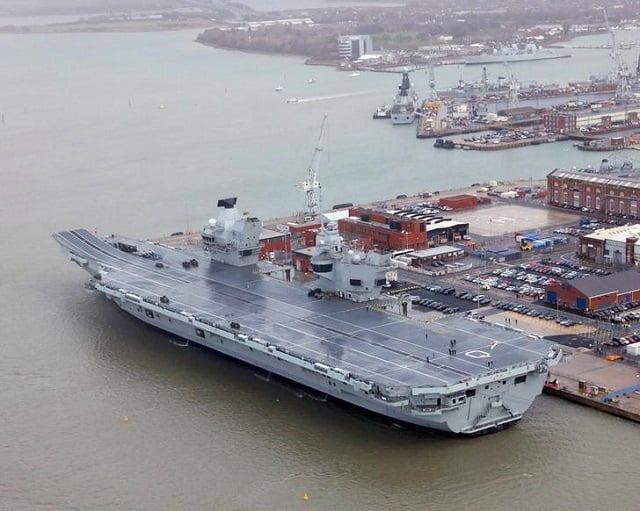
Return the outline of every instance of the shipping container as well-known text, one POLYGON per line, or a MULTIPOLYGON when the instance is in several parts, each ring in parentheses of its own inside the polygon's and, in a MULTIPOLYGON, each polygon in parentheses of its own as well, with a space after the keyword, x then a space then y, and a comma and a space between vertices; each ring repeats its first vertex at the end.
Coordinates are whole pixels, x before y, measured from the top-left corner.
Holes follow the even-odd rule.
POLYGON ((520 231, 515 233, 515 241, 517 242, 521 242, 524 240, 530 241, 539 239, 540 238, 540 234, 538 230, 535 230, 531 231, 520 231))

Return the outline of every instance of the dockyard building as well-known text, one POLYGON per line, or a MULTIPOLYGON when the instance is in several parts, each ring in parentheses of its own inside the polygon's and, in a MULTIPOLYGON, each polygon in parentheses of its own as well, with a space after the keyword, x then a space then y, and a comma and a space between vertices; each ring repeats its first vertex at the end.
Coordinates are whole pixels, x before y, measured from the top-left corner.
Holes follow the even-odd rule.
POLYGON ((614 126, 626 123, 633 123, 629 128, 637 127, 637 123, 640 110, 637 106, 633 106, 625 105, 623 108, 618 105, 612 106, 597 103, 591 105, 590 110, 576 113, 576 125, 578 129, 594 126, 598 126, 605 129, 610 129, 614 126))
MULTIPOLYGON (((462 194, 458 195, 440 198, 438 202, 439 206, 449 208, 454 210, 461 209, 473 208, 479 204, 480 200, 477 196, 469 194, 462 194)), ((490 202, 490 199, 487 201, 490 202)))
MULTIPOLYGON (((466 253, 463 248, 451 246, 441 246, 428 249, 415 251, 399 257, 405 260, 408 266, 412 266, 426 268, 433 271, 433 267, 440 268, 444 267, 445 269, 452 264, 458 259, 465 257, 466 253)), ((462 266, 462 263, 456 263, 462 266)))
POLYGON ((289 259, 291 251, 291 238, 288 230, 279 231, 263 227, 259 238, 260 248, 260 259, 265 259, 283 261, 281 260, 289 259))
POLYGON ((607 215, 623 216, 630 218, 638 218, 638 203, 640 199, 640 172, 633 169, 623 175, 599 172, 592 169, 574 170, 568 170, 556 169, 547 175, 547 195, 549 205, 607 215))
POLYGON ((451 242, 457 242, 463 240, 467 235, 469 225, 465 223, 446 218, 441 214, 420 214, 410 210, 396 209, 380 211, 366 208, 354 207, 349 210, 349 217, 339 220, 339 229, 346 239, 354 240, 358 239, 369 248, 375 247, 382 250, 396 250, 409 249, 420 250, 438 246, 451 242))
POLYGON ((516 107, 500 110, 496 113, 500 117, 507 118, 509 124, 513 126, 519 125, 520 126, 525 126, 540 122, 541 115, 544 109, 527 106, 522 107, 516 107))
POLYGON ((583 311, 596 311, 606 309, 618 305, 622 305, 628 302, 640 300, 640 272, 633 270, 614 273, 607 276, 601 276, 593 275, 569 281, 556 282, 545 286, 545 300, 549 303, 557 305, 561 309, 573 309, 583 311))
POLYGON ((578 254, 581 257, 600 264, 613 264, 617 265, 628 264, 638 265, 640 262, 640 224, 621 226, 606 229, 602 229, 589 234, 585 234, 580 237, 578 254))
POLYGON ((251 21, 246 23, 246 26, 253 30, 261 28, 276 26, 313 26, 314 24, 313 20, 307 17, 305 18, 291 18, 275 20, 271 20, 251 21))
POLYGON ((565 134, 573 132, 577 130, 577 117, 575 113, 557 112, 543 113, 543 124, 545 129, 549 132, 557 134, 565 134))

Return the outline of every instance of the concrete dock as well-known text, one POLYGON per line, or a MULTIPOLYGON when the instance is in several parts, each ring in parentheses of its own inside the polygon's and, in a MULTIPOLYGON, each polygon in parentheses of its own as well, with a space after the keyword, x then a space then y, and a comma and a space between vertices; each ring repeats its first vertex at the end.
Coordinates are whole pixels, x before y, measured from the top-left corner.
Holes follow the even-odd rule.
POLYGON ((486 151, 492 151, 503 150, 555 142, 567 140, 569 137, 562 135, 556 135, 552 137, 548 136, 514 140, 510 139, 499 140, 497 139, 493 142, 487 143, 486 141, 482 142, 461 140, 454 140, 454 147, 460 149, 486 151))
POLYGON ((568 360, 552 367, 549 373, 548 383, 543 390, 547 393, 633 421, 640 422, 640 373, 638 365, 622 360, 610 361, 594 353, 590 350, 578 350, 572 352, 568 360))

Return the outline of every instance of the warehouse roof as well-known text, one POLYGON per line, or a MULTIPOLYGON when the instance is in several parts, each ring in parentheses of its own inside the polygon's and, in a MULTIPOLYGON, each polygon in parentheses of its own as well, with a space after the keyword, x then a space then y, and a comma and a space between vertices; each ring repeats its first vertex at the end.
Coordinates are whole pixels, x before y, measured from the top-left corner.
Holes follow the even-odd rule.
POLYGON ((599 229, 590 234, 584 235, 584 239, 601 240, 607 240, 624 241, 628 238, 636 238, 640 236, 640 224, 633 224, 635 225, 621 226, 605 229, 599 229))
POLYGON ((632 292, 630 291, 640 290, 640 272, 633 270, 619 272, 606 276, 599 276, 593 275, 572 281, 570 285, 586 296, 593 297, 604 295, 610 293, 617 292, 618 294, 632 292))
POLYGON ((612 186, 632 188, 640 188, 640 175, 634 174, 627 174, 619 176, 609 174, 584 172, 578 171, 569 171, 561 169, 556 169, 549 173, 547 177, 555 177, 585 182, 594 184, 612 186))
POLYGON ((432 248, 422 250, 418 250, 408 254, 410 257, 414 257, 422 259, 428 258, 432 258, 458 252, 465 252, 461 247, 454 247, 445 245, 432 248))

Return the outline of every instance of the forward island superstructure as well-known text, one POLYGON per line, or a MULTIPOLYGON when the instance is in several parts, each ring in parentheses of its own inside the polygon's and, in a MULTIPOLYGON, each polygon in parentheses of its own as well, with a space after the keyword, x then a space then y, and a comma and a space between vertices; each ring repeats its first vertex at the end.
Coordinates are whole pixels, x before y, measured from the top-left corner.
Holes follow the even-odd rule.
POLYGON ((334 223, 321 227, 312 264, 318 278, 306 284, 292 279, 293 268, 258 262, 259 219, 238 213, 235 198, 218 200, 219 215, 202 230, 202 247, 189 250, 116 236, 101 238, 84 229, 58 232, 53 235, 65 254, 92 276, 89 286, 135 318, 192 343, 219 352, 331 397, 400 422, 465 435, 495 431, 519 421, 543 387, 549 365, 558 361, 562 353, 551 343, 519 331, 466 318, 449 318, 426 324, 410 319, 410 297, 381 295, 390 261, 387 255, 344 244, 334 223))

